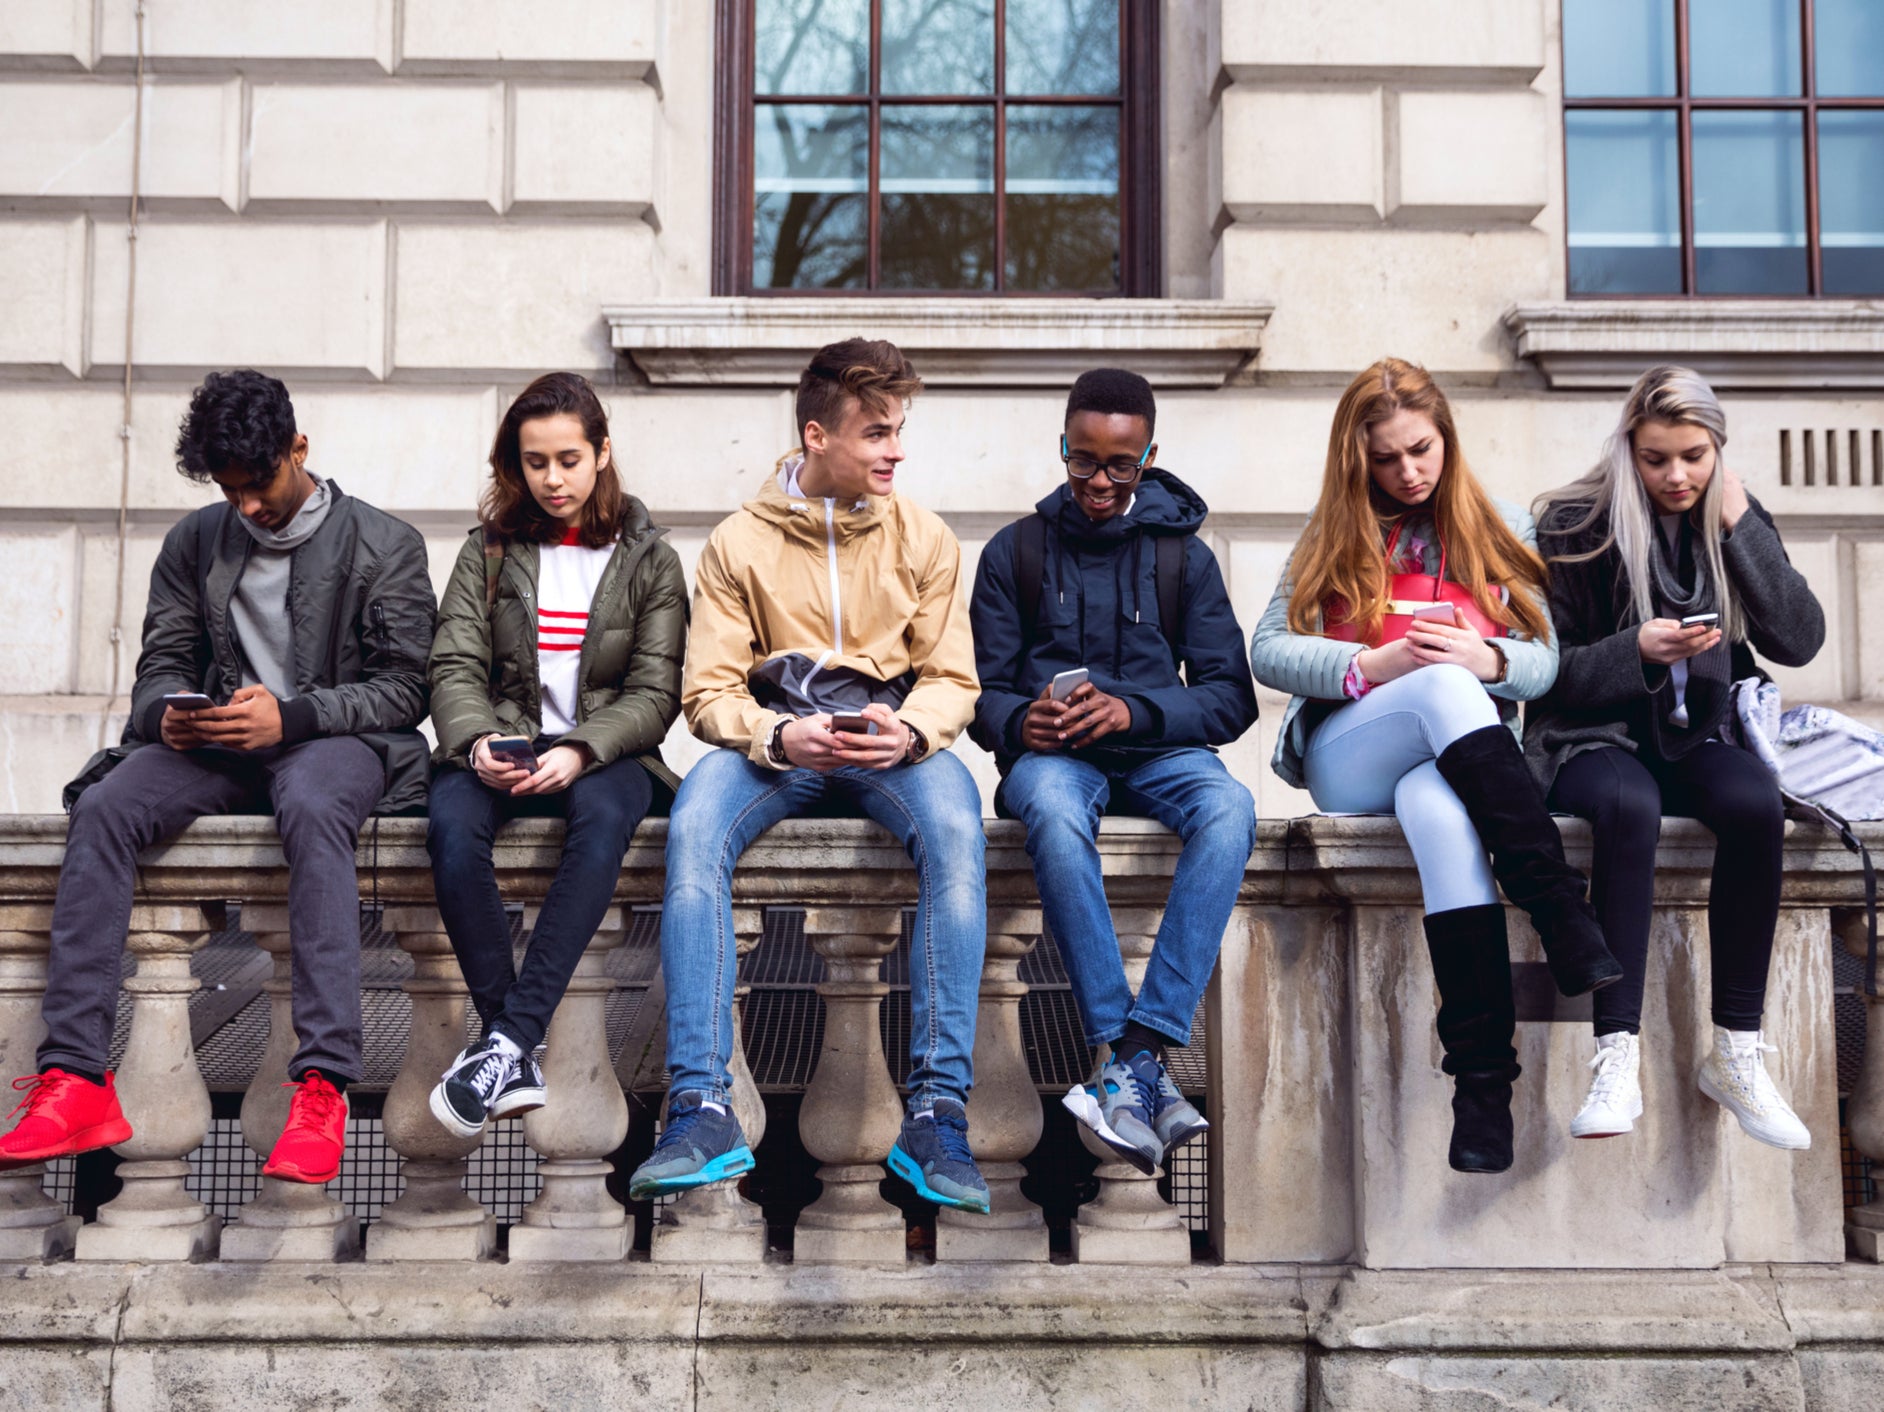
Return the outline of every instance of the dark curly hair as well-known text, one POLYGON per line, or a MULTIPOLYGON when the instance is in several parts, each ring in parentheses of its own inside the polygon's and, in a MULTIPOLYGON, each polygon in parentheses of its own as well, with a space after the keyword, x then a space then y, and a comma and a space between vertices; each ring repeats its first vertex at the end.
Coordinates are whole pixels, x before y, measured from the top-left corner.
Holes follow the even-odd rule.
POLYGON ((1099 368, 1081 374, 1069 393, 1065 418, 1068 424, 1075 413, 1086 411, 1109 415, 1119 414, 1143 417, 1149 437, 1155 430, 1155 399, 1149 381, 1137 374, 1123 369, 1099 368))
POLYGON ((194 392, 181 426, 175 450, 179 472, 199 484, 233 469, 247 474, 249 486, 267 485, 295 442, 297 427, 292 402, 283 382, 249 368, 225 373, 211 372, 194 392))
MULTIPOLYGON (((525 479, 518 436, 524 422, 562 414, 575 416, 582 425, 583 434, 598 458, 609 435, 605 411, 591 383, 574 372, 553 372, 535 379, 512 403, 500 423, 490 456, 492 477, 479 506, 480 522, 496 536, 508 542, 558 543, 565 527, 538 504, 525 479)), ((631 507, 612 456, 609 464, 599 469, 592 493, 580 513, 578 528, 580 543, 589 548, 602 548, 618 538, 631 507)))

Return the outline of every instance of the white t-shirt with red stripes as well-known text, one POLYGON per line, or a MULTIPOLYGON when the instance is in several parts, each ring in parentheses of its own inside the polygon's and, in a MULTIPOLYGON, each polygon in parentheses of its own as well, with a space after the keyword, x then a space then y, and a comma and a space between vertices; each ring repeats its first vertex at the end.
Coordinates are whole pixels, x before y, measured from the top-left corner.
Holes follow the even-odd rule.
POLYGON ((560 544, 542 546, 539 553, 538 586, 538 670, 542 696, 542 734, 557 737, 576 728, 580 650, 588 624, 589 610, 615 545, 589 549, 581 545, 573 528, 560 544))

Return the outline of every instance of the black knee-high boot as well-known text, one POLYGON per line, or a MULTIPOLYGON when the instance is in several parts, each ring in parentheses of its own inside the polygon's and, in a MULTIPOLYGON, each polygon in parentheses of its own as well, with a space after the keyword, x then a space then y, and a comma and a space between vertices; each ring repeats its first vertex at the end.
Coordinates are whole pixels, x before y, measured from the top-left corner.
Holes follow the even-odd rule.
POLYGON ((1515 1018, 1504 910, 1502 904, 1488 904, 1427 915, 1424 926, 1440 1001, 1436 1027, 1446 1054, 1441 1067, 1454 1078, 1454 1124, 1448 1152, 1449 1165, 1457 1171, 1497 1173, 1508 1169, 1513 1161, 1512 1083, 1520 1072, 1514 1046, 1515 1018))
POLYGON ((1512 903, 1527 913, 1540 938, 1554 982, 1563 994, 1573 997, 1618 981, 1624 970, 1609 950, 1595 911, 1588 901, 1586 879, 1566 862, 1557 826, 1511 732, 1501 724, 1471 732, 1452 743, 1437 758, 1438 771, 1462 801, 1491 857, 1493 873, 1512 903))

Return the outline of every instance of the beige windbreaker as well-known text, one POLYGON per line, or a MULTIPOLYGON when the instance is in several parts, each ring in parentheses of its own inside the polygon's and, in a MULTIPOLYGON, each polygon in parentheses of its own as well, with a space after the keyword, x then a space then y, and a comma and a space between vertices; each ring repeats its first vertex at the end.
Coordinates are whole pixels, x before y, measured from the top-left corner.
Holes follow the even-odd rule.
POLYGON ((754 762, 772 768, 766 746, 781 715, 756 701, 749 686, 751 673, 773 658, 792 653, 815 660, 821 670, 846 668, 886 684, 913 672, 915 683, 895 714, 921 731, 932 751, 947 748, 970 721, 979 692, 968 613, 960 585, 960 544, 939 517, 902 496, 865 497, 855 505, 786 495, 776 474, 768 476, 758 496, 715 527, 699 561, 682 693, 682 707, 691 732, 712 745, 743 749, 754 762))

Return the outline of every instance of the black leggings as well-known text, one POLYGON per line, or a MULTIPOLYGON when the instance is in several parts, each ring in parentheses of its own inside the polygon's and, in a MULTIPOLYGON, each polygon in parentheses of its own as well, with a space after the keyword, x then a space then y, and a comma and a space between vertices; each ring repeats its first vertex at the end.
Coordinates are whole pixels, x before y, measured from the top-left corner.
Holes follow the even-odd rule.
POLYGON ((1740 748, 1710 740, 1675 762, 1607 746, 1575 755, 1560 769, 1548 798, 1551 808, 1589 820, 1593 827, 1594 861, 1591 894, 1610 948, 1626 972, 1621 981, 1592 994, 1596 1034, 1640 1031, 1656 852, 1662 814, 1695 818, 1716 834, 1717 844, 1708 904, 1713 1023, 1735 1031, 1760 1028, 1782 880, 1783 807, 1776 781, 1760 760, 1740 748))

